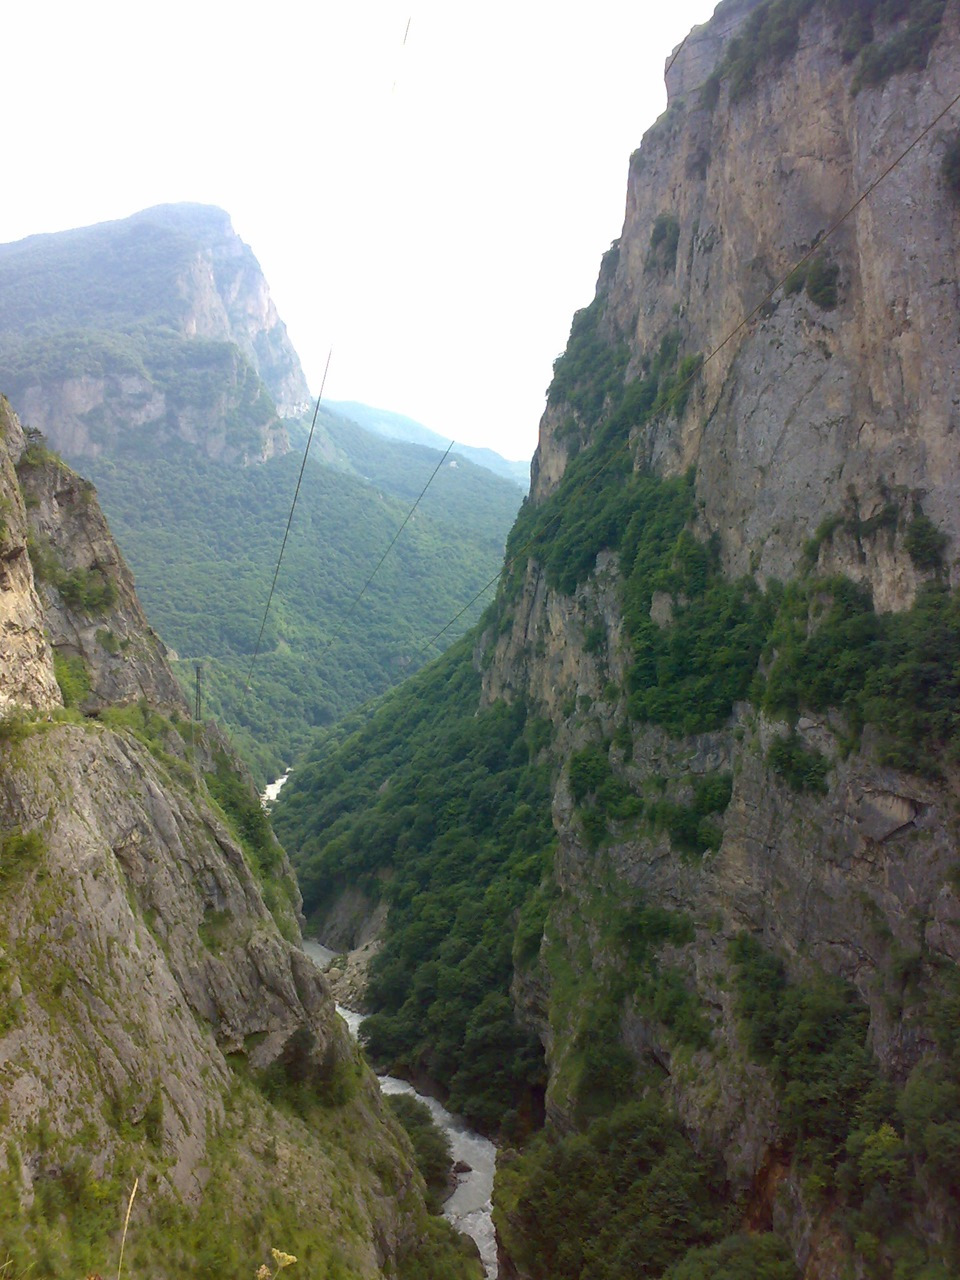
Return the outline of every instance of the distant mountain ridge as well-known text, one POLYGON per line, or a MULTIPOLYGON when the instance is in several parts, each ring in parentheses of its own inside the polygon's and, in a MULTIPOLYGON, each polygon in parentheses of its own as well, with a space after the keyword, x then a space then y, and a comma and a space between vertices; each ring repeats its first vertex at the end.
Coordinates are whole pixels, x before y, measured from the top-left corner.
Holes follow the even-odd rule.
MULTIPOLYGON (((401 414, 351 401, 330 401, 327 406, 337 413, 384 438, 410 442, 444 450, 450 445, 450 439, 401 414)), ((525 492, 529 488, 530 474, 530 461, 511 461, 492 450, 455 443, 453 453, 508 479, 521 486, 525 492)))
MULTIPOLYGON (((496 575, 508 529, 522 498, 517 485, 460 456, 441 468, 361 602, 358 594, 443 456, 434 449, 373 434, 358 423, 323 407, 250 690, 246 684, 306 438, 310 392, 256 259, 221 209, 166 204, 117 222, 0 245, 0 383, 26 422, 95 482, 153 624, 184 658, 183 677, 193 682, 195 660, 202 663, 204 711, 222 716, 261 781, 293 760, 314 731, 395 682, 427 659, 427 641, 496 575)), ((441 641, 448 644, 480 609, 478 604, 441 641)))
POLYGON ((179 440, 201 447, 208 456, 245 459, 267 457, 288 447, 279 419, 305 413, 310 397, 303 371, 252 251, 234 232, 228 215, 220 209, 190 204, 157 206, 119 221, 58 233, 40 235, 0 247, 0 381, 27 420, 73 458, 94 457, 118 447, 179 440))

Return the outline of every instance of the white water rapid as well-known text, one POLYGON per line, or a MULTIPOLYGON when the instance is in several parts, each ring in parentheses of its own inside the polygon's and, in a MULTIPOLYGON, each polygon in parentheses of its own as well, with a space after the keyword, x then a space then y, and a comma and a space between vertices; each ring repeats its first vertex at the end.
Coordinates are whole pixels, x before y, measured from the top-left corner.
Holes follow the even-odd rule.
MULTIPOLYGON (((487 1280, 496 1280, 498 1273, 495 1236, 491 1213, 491 1201, 497 1148, 488 1140, 469 1129, 461 1118, 448 1112, 436 1099, 418 1093, 408 1082, 382 1074, 379 1079, 383 1094, 403 1093, 416 1097, 428 1107, 435 1121, 449 1138, 453 1160, 469 1166, 470 1172, 459 1175, 457 1188, 444 1204, 443 1214, 456 1230, 470 1237, 477 1245, 484 1267, 487 1280)), ((303 941, 304 951, 324 970, 337 953, 315 942, 303 941)), ((338 1005, 337 1010, 356 1038, 363 1015, 338 1005)))
POLYGON ((261 796, 262 803, 267 807, 276 801, 282 788, 290 776, 289 768, 285 773, 267 786, 261 796))

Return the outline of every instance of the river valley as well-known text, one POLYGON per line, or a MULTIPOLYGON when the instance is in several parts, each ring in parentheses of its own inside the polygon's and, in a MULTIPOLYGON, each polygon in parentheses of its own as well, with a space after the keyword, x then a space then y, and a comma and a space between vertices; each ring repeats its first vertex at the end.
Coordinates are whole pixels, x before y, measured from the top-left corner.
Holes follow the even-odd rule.
MULTIPOLYGON (((469 1171, 459 1174, 456 1188, 444 1205, 443 1214, 456 1230, 470 1237, 477 1245, 488 1280, 495 1280, 498 1275, 495 1234, 491 1214, 491 1203, 497 1148, 487 1139, 469 1129, 461 1118, 450 1113, 438 1100, 419 1093, 409 1082, 387 1075, 379 1075, 380 1086, 385 1095, 403 1093, 417 1098, 427 1106, 437 1124, 449 1138, 453 1161, 469 1167, 469 1171)), ((303 941, 304 950, 321 969, 326 969, 337 953, 315 942, 303 941)), ((338 1004, 338 1011, 356 1038, 363 1015, 338 1004)))

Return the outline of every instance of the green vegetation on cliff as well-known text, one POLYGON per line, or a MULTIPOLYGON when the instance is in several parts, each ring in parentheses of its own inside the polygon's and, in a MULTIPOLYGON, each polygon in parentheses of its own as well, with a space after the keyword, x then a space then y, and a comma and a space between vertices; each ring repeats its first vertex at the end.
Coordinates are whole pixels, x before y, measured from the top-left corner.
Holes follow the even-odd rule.
POLYGON ((564 1137, 548 1133, 537 1138, 523 1155, 508 1154, 500 1159, 495 1220, 509 1255, 532 1280, 623 1280, 628 1277, 655 1279, 692 1247, 724 1236, 735 1223, 735 1210, 728 1200, 719 1168, 699 1156, 672 1117, 659 1103, 650 1098, 623 1107, 591 1123, 583 1133, 564 1137))
POLYGON ((363 726, 351 721, 316 748, 295 772, 276 809, 276 830, 293 851, 308 917, 318 920, 348 885, 389 903, 390 929, 373 964, 368 999, 374 1014, 363 1024, 372 1056, 399 1068, 424 1071, 448 1089, 451 1106, 490 1129, 529 1122, 543 1075, 539 1044, 515 1022, 509 998, 514 928, 520 911, 549 869, 553 837, 549 814, 550 766, 541 754, 542 738, 521 704, 497 704, 478 713, 479 679, 472 669, 467 641, 383 700, 363 726))
POLYGON ((946 1280, 960 1262, 960 1240, 954 1227, 934 1249, 919 1239, 910 1221, 941 1191, 954 1197, 960 1188, 956 1141, 960 1134, 960 1057, 955 1023, 958 986, 956 974, 948 975, 944 991, 932 998, 933 1027, 941 1057, 923 1057, 901 1090, 882 1075, 869 1046, 869 1013, 852 988, 835 979, 819 976, 805 983, 788 982, 782 962, 743 933, 731 942, 737 1005, 749 1053, 768 1066, 780 1095, 782 1134, 803 1173, 805 1191, 812 1204, 831 1204, 854 1249, 866 1259, 870 1275, 912 1276, 946 1280))
POLYGON ((427 1189, 428 1205, 432 1212, 439 1213, 450 1190, 453 1163, 449 1138, 434 1120, 427 1105, 418 1098, 408 1094, 391 1094, 386 1102, 406 1132, 412 1144, 417 1165, 427 1189))
MULTIPOLYGON (((852 83, 853 91, 881 84, 895 74, 923 69, 940 31, 946 0, 820 0, 826 18, 836 32, 844 62, 857 63, 852 83)), ((714 106, 721 81, 728 81, 731 102, 738 102, 753 92, 763 76, 767 75, 798 52, 801 22, 817 6, 817 0, 769 0, 755 9, 729 44, 720 66, 709 77, 703 89, 705 105, 714 106)))

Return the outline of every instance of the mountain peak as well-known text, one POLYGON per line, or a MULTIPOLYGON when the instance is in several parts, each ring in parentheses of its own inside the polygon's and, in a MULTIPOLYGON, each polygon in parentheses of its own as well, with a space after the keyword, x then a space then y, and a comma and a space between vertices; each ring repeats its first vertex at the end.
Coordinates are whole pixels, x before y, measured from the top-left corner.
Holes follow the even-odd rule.
POLYGON ((0 247, 0 379, 24 417, 72 457, 97 456, 108 441, 124 436, 137 447, 179 440, 198 447, 209 456, 250 460, 287 447, 280 419, 300 416, 309 404, 309 387, 254 254, 234 231, 228 214, 218 207, 187 203, 155 206, 122 220, 36 237, 0 247))

